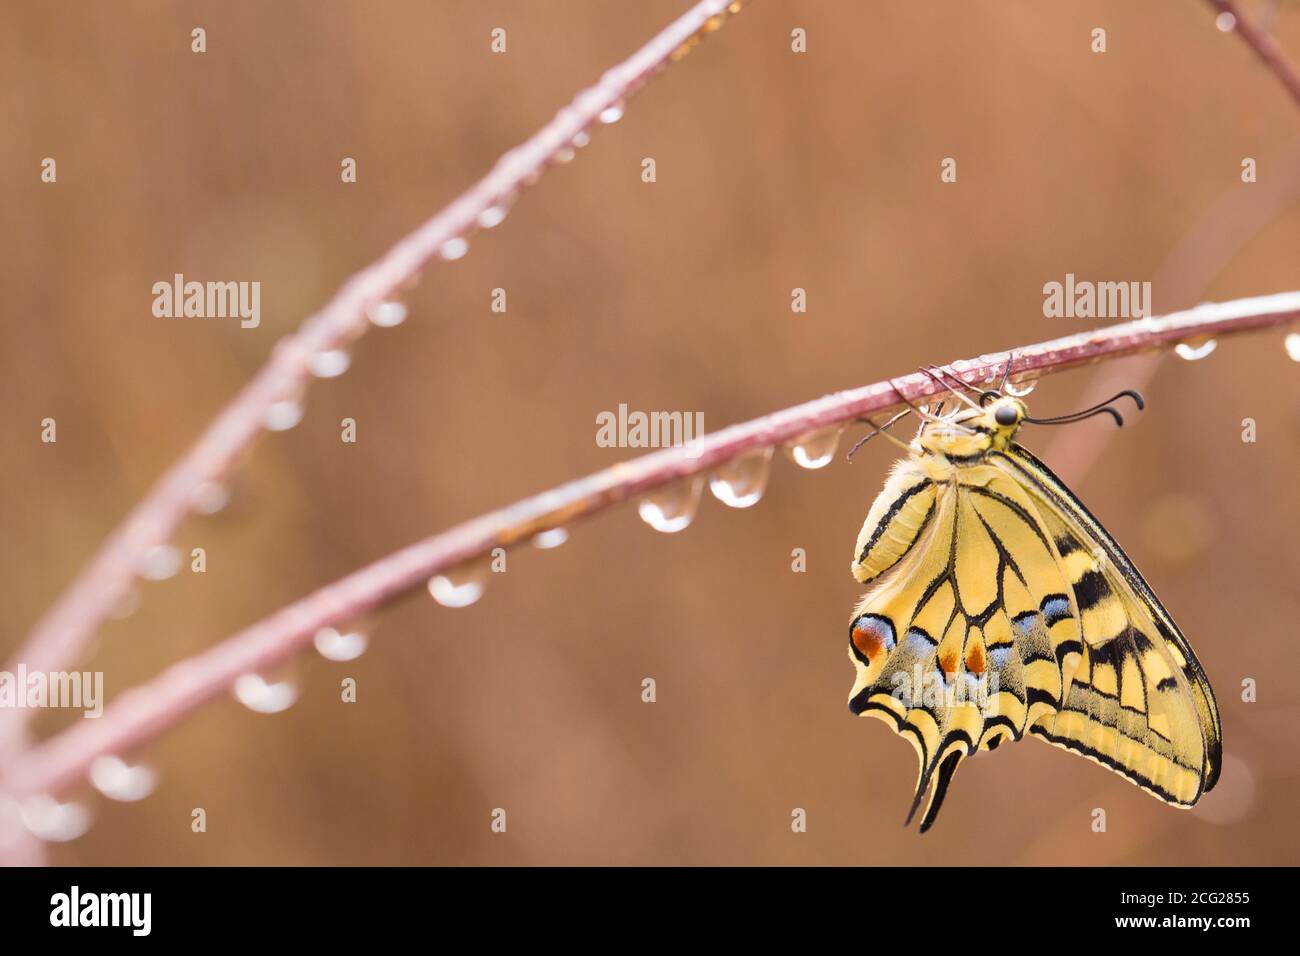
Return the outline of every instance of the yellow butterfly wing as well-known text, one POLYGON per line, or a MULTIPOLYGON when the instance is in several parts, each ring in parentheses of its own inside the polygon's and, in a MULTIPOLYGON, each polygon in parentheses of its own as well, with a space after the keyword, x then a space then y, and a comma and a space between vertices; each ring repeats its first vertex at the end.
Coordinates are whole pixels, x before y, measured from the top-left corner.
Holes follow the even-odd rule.
POLYGON ((909 820, 929 790, 922 833, 933 823, 956 768, 966 756, 1029 733, 1106 765, 1163 800, 1188 807, 1217 780, 1221 749, 1218 717, 1209 683, 1184 638, 1118 546, 1048 469, 1017 445, 936 479, 916 458, 899 463, 870 511, 855 548, 853 574, 869 587, 850 624, 850 657, 858 673, 849 699, 852 712, 886 720, 916 748, 921 765, 909 820))
POLYGON ((1190 807, 1217 782, 1221 767, 1221 724, 1213 692, 1198 660, 1181 632, 1118 544, 1045 465, 1022 447, 1013 444, 1009 451, 991 454, 989 461, 1023 483, 1053 539, 1080 612, 1083 654, 1061 712, 1041 717, 1029 730, 1036 736, 1107 766, 1158 798, 1177 806, 1190 807))
POLYGON ((857 673, 849 704, 853 713, 881 718, 912 743, 921 763, 909 821, 927 791, 931 794, 921 824, 922 833, 932 825, 959 761, 977 750, 992 750, 1009 738, 1017 741, 1035 720, 1059 710, 1082 652, 1071 591, 1048 534, 1020 483, 986 464, 960 469, 961 480, 934 480, 916 459, 900 462, 871 510, 856 545, 852 573, 871 588, 859 604, 850 626, 850 655, 857 673))

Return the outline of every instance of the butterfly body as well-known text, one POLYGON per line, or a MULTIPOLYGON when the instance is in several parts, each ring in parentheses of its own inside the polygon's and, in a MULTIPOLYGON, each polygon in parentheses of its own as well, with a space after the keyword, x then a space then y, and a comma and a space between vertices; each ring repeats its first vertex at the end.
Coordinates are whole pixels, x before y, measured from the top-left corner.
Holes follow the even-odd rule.
POLYGON ((1209 682, 1182 634, 1113 538, 1049 470, 1014 440, 1028 410, 1017 398, 991 392, 944 418, 928 415, 904 460, 898 462, 869 513, 855 547, 852 574, 869 588, 850 621, 849 652, 857 673, 849 704, 853 713, 881 718, 913 744, 921 761, 912 814, 930 792, 921 830, 932 825, 956 768, 966 756, 1030 734, 1101 763, 1169 804, 1189 807, 1217 781, 1221 752, 1219 717, 1209 682))

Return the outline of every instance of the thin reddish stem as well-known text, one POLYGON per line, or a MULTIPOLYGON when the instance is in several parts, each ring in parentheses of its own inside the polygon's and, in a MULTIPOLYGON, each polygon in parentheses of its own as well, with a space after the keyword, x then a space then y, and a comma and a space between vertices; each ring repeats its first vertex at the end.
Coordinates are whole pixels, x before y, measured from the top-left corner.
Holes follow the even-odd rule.
POLYGON ((1232 30, 1242 37, 1264 64, 1273 71, 1295 102, 1300 107, 1300 73, 1288 59, 1281 47, 1273 37, 1242 13, 1235 0, 1208 0, 1222 14, 1233 16, 1232 30))
MULTIPOLYGON (((530 184, 577 135, 599 121, 604 111, 617 108, 669 62, 678 59, 704 35, 715 30, 741 6, 736 0, 701 0, 625 61, 607 71, 596 85, 580 93, 533 137, 501 157, 487 175, 344 285, 321 310, 304 321, 297 332, 280 341, 265 366, 218 416, 196 443, 160 479, 101 546, 93 558, 34 627, 13 657, 34 671, 59 671, 77 662, 90 637, 132 586, 147 550, 170 539, 179 525, 193 510, 196 495, 205 484, 223 479, 263 429, 268 408, 280 400, 297 399, 310 378, 309 363, 313 355, 346 345, 368 329, 367 309, 404 289, 447 244, 475 230, 484 212, 508 205, 523 186, 530 184)), ((20 747, 26 709, 0 710, 0 753, 20 747)))
MULTIPOLYGON (((859 389, 837 393, 707 435, 691 446, 665 449, 609 468, 480 517, 416 543, 324 587, 206 651, 170 667, 153 680, 118 696, 99 719, 82 721, 20 757, 10 766, 5 786, 16 795, 59 791, 83 777, 96 756, 129 753, 224 691, 242 674, 266 670, 307 645, 318 629, 347 622, 448 569, 528 537, 713 468, 736 457, 866 415, 891 411, 903 403, 888 379, 859 389)), ((1174 346, 1180 342, 1281 327, 1300 320, 1300 290, 1275 295, 1200 306, 1187 311, 1100 329, 1014 350, 1013 381, 1021 382, 1066 369, 1174 346)), ((1009 353, 950 364, 947 369, 972 383, 997 382, 1005 368, 1009 353)), ((910 401, 922 401, 945 390, 931 375, 912 373, 893 380, 910 401)))

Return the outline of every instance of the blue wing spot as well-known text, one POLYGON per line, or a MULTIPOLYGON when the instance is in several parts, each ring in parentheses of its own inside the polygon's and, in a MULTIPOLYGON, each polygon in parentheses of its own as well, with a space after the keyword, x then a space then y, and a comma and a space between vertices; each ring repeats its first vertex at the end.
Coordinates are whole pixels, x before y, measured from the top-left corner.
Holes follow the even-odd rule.
POLYGON ((927 653, 937 646, 937 642, 923 630, 919 628, 911 628, 906 635, 906 640, 910 649, 918 653, 927 653))
POLYGON ((992 664, 997 668, 1002 668, 1010 659, 1014 648, 1010 646, 1001 646, 989 650, 989 658, 992 664))
POLYGON ((1044 598, 1041 604, 1041 608, 1046 627, 1050 629, 1053 625, 1062 620, 1072 617, 1068 598, 1064 595, 1054 594, 1044 598))

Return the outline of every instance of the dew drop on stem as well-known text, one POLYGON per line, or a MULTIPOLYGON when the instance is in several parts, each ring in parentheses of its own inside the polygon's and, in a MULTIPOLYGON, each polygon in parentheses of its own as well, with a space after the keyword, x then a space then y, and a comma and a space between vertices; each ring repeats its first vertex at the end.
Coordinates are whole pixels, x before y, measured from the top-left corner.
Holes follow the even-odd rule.
POLYGON ((133 802, 145 798, 156 788, 157 774, 154 769, 144 764, 131 765, 116 755, 104 755, 95 759, 90 768, 89 777, 93 786, 106 797, 120 802, 133 802))
POLYGON ((486 586, 489 568, 483 561, 473 561, 448 570, 431 578, 427 585, 430 594, 437 603, 447 608, 462 608, 473 604, 481 598, 486 586))
POLYGON ((532 538, 532 543, 537 549, 547 550, 559 547, 567 541, 569 536, 567 530, 561 527, 548 529, 537 534, 532 538))
POLYGON ((1183 360, 1194 361, 1204 359, 1214 352, 1217 347, 1217 341, 1213 339, 1204 339, 1177 343, 1174 352, 1183 360))
POLYGON ((261 674, 251 673, 237 677, 232 688, 232 693, 239 702, 249 709, 258 713, 273 714, 285 711, 296 702, 298 694, 296 683, 288 679, 271 682, 261 674))
POLYGON ((703 480, 699 475, 675 482, 654 491, 641 500, 638 507, 639 516, 652 528, 663 533, 677 533, 688 527, 694 519, 702 492, 703 480))
POLYGON ((805 469, 816 470, 827 466, 834 459, 843 429, 843 425, 836 425, 800 436, 787 443, 784 448, 785 453, 792 462, 805 469))
POLYGON ((369 643, 364 633, 356 632, 340 633, 336 628, 326 627, 318 630, 313 639, 314 646, 320 655, 329 661, 342 662, 355 660, 363 654, 369 643))
POLYGON ((24 825, 34 836, 46 842, 66 842, 79 838, 89 830, 92 820, 91 812, 85 805, 74 801, 62 802, 47 794, 40 794, 30 798, 23 803, 21 810, 21 818, 24 825))
POLYGON ((710 480, 710 489, 715 497, 732 508, 749 508, 760 500, 765 490, 768 478, 773 450, 770 446, 740 456, 718 467, 710 480))

